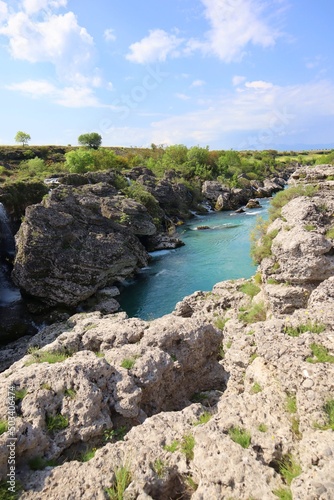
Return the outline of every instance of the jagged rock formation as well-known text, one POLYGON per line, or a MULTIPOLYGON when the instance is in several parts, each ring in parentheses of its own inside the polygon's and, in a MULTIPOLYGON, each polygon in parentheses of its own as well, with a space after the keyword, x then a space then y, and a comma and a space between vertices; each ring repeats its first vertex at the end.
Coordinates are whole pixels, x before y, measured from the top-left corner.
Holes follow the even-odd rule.
POLYGON ((246 181, 246 184, 244 188, 230 188, 217 181, 204 181, 202 188, 202 192, 206 199, 210 202, 212 207, 216 210, 236 210, 242 205, 246 205, 251 198, 258 197, 258 198, 269 197, 274 193, 281 190, 286 183, 286 180, 282 178, 274 178, 272 179, 267 179, 264 181, 246 181))
MULTIPOLYGON (((298 171, 302 180, 311 179, 320 186, 314 198, 297 198, 284 207, 281 216, 267 231, 276 230, 272 243, 272 256, 262 262, 256 279, 217 283, 211 292, 197 292, 181 301, 172 314, 151 322, 125 318, 124 314, 103 317, 98 313, 76 315, 66 322, 46 328, 30 341, 41 350, 27 355, 4 372, 0 380, 0 417, 5 420, 7 388, 15 386, 17 391, 16 413, 16 433, 19 456, 17 470, 23 489, 21 499, 108 499, 107 489, 115 485, 118 467, 124 466, 132 473, 123 498, 150 499, 191 498, 195 500, 231 498, 265 500, 281 498, 331 500, 334 496, 333 459, 334 455, 333 418, 334 396, 334 270, 332 265, 333 243, 333 183, 334 167, 322 166, 298 171), (46 352, 62 354, 57 363, 42 362, 46 352), (95 456, 85 463, 79 460, 85 450, 97 448, 95 456), (116 441, 124 425, 128 431, 124 440, 116 441), (37 456, 44 470, 32 471, 37 456), (47 459, 58 459, 58 465, 47 466, 47 459)), ((9 437, 6 431, 0 438, 2 476, 6 474, 6 444, 9 437)))
MULTIPOLYGON (((148 262, 147 250, 174 248, 183 244, 176 236, 157 232, 156 222, 142 204, 120 194, 115 186, 119 180, 115 172, 111 171, 107 173, 71 174, 59 179, 60 184, 39 204, 27 207, 25 218, 16 237, 17 252, 12 276, 15 283, 28 295, 38 299, 43 304, 51 307, 60 305, 75 306, 94 294, 98 290, 134 274, 138 268, 145 266, 148 262)), ((154 187, 153 191, 167 198, 174 188, 166 181, 162 181, 154 187)), ((158 223, 168 217, 157 203, 158 223)))

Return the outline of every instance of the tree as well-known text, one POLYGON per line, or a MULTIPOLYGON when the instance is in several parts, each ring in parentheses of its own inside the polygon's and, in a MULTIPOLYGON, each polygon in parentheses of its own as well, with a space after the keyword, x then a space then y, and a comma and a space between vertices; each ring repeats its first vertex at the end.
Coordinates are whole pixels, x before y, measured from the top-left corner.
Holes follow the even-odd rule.
POLYGON ((89 133, 83 134, 78 137, 78 141, 80 145, 86 146, 93 149, 97 149, 101 146, 102 140, 102 139, 101 135, 95 132, 91 132, 93 133, 89 133))
POLYGON ((93 152, 82 148, 77 149, 79 150, 73 150, 66 153, 65 156, 66 160, 65 165, 68 170, 72 173, 83 173, 94 169, 94 161, 93 152))
POLYGON ((24 132, 20 131, 18 131, 15 137, 15 141, 19 143, 23 143, 22 144, 24 147, 31 139, 30 135, 24 132))

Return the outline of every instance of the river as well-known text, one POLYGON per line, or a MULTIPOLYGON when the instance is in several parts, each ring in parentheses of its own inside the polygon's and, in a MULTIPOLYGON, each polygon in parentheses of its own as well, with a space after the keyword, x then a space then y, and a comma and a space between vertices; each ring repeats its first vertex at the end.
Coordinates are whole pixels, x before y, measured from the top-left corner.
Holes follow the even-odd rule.
POLYGON ((267 210, 270 199, 260 199, 262 208, 249 210, 242 214, 236 214, 232 212, 217 212, 202 216, 197 216, 178 229, 178 235, 184 241, 185 246, 172 250, 152 252, 149 266, 141 270, 137 278, 127 283, 123 290, 119 299, 122 309, 126 311, 129 316, 139 317, 143 319, 153 319, 171 312, 174 308, 176 303, 197 290, 210 291, 215 283, 228 279, 247 278, 253 275, 256 269, 250 257, 250 232, 255 224, 257 216, 267 217, 267 210), (210 226, 208 230, 196 230, 201 225, 210 226))

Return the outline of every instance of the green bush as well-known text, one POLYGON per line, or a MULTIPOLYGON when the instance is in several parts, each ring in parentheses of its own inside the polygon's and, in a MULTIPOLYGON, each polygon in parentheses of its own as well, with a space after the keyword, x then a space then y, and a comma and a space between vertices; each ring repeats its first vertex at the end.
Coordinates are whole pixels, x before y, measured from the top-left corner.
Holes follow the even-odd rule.
POLYGON ((72 173, 84 173, 88 171, 94 170, 94 156, 92 151, 82 148, 78 148, 80 149, 70 151, 65 154, 66 161, 65 164, 66 168, 72 173))
POLYGON ((267 230, 269 226, 269 222, 264 220, 260 217, 259 217, 255 226, 250 235, 251 239, 251 256, 255 264, 260 264, 262 260, 266 257, 270 257, 272 254, 271 248, 273 239, 276 237, 279 231, 278 230, 274 230, 268 233, 267 234, 267 230))
POLYGON ((300 185, 296 186, 293 186, 276 194, 271 201, 269 209, 270 222, 281 216, 281 209, 289 202, 293 199, 297 197, 303 196, 312 197, 316 194, 318 190, 318 186, 306 185, 300 185))
POLYGON ((279 472, 286 482, 288 486, 290 486, 293 479, 297 477, 301 474, 302 470, 302 469, 299 463, 291 456, 293 455, 285 455, 278 463, 279 468, 279 472))

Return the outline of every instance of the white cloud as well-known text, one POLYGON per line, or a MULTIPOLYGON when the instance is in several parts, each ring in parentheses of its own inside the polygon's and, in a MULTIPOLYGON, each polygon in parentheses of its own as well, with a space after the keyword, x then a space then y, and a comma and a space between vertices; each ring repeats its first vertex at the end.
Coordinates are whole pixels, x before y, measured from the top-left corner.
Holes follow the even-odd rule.
POLYGON ((8 8, 6 3, 2 1, 0 1, 0 23, 6 20, 6 19, 8 15, 8 8))
POLYGON ((205 85, 207 83, 203 80, 197 79, 199 80, 195 80, 191 83, 190 87, 192 88, 197 87, 201 87, 205 85))
POLYGON ((114 30, 112 29, 106 29, 104 32, 104 38, 107 42, 111 42, 116 40, 116 35, 115 37, 114 30))
POLYGON ((234 86, 237 86, 244 82, 246 79, 246 77, 238 75, 236 75, 232 78, 232 82, 234 86))
POLYGON ((192 53, 197 50, 201 50, 204 54, 213 54, 223 61, 228 62, 241 59, 248 44, 259 45, 265 47, 274 45, 279 34, 269 23, 264 16, 264 9, 265 3, 261 0, 200 0, 205 8, 205 16, 209 23, 211 28, 206 34, 204 41, 195 39, 189 40, 187 47, 188 52, 192 53))
POLYGON ((112 108, 112 106, 102 104, 95 95, 93 89, 87 86, 76 86, 60 88, 49 82, 44 80, 28 80, 23 82, 12 84, 5 87, 9 90, 20 92, 33 99, 48 98, 53 102, 64 107, 76 108, 91 107, 100 108, 105 107, 112 108))
POLYGON ((174 95, 176 96, 176 97, 181 100, 189 100, 190 98, 191 97, 187 95, 182 93, 178 93, 174 95))
MULTIPOLYGON (((152 123, 153 132, 151 138, 152 142, 172 144, 182 143, 203 144, 211 144, 229 134, 240 137, 247 137, 243 147, 255 145, 258 149, 265 149, 269 139, 278 142, 283 135, 291 136, 302 128, 306 128, 309 134, 316 129, 316 120, 327 116, 334 117, 334 84, 325 80, 301 85, 281 86, 271 85, 259 92, 257 86, 244 86, 244 92, 234 91, 215 97, 214 105, 185 114, 171 117, 152 123)), ((311 136, 308 142, 312 142, 311 136)))
POLYGON ((54 9, 52 8, 56 9, 60 7, 66 7, 67 3, 67 0, 22 0, 22 4, 23 8, 27 14, 31 15, 36 13, 42 10, 45 10, 49 8, 54 9))
POLYGON ((245 85, 246 88, 250 88, 255 90, 259 90, 261 91, 270 89, 274 86, 273 85, 272 83, 259 80, 258 81, 246 82, 245 85))
MULTIPOLYGON (((62 15, 55 15, 50 10, 46 11, 38 11, 38 16, 30 16, 27 12, 19 11, 8 16, 7 22, 0 27, 0 34, 8 37, 9 50, 13 58, 28 61, 32 63, 49 62, 54 65, 60 78, 68 81, 75 82, 75 76, 91 72, 91 64, 94 52, 94 45, 92 37, 88 34, 87 30, 79 25, 76 17, 73 12, 68 12, 62 15)), ((61 0, 51 2, 40 0, 26 0, 26 7, 32 9, 41 9, 46 3, 48 7, 58 7, 67 3, 61 0)))
POLYGON ((152 63, 158 61, 162 62, 166 60, 168 56, 173 57, 179 56, 181 54, 177 50, 183 42, 183 39, 179 38, 175 34, 170 34, 163 30, 159 29, 155 29, 150 31, 149 35, 138 42, 134 43, 129 47, 130 51, 126 56, 126 59, 132 62, 141 64, 152 63))

